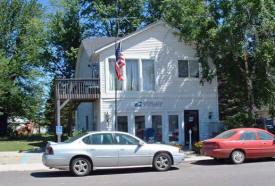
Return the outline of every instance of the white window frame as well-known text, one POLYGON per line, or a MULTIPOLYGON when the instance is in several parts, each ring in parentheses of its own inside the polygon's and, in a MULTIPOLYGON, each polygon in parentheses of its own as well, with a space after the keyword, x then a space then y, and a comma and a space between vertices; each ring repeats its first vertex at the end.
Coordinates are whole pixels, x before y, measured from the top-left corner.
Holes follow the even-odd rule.
POLYGON ((168 123, 167 127, 168 141, 168 143, 170 143, 169 136, 169 127, 170 129, 169 116, 172 115, 177 115, 178 117, 178 131, 179 131, 178 135, 178 139, 177 143, 180 143, 181 139, 180 141, 181 133, 180 135, 181 131, 181 122, 180 122, 181 120, 180 115, 181 113, 177 111, 168 111, 167 114, 167 125, 168 123))
MULTIPOLYGON (((138 88, 139 90, 135 91, 137 90, 132 91, 130 90, 128 91, 127 88, 127 81, 126 70, 127 62, 124 63, 126 63, 124 67, 123 68, 123 77, 124 79, 122 83, 122 90, 117 90, 117 92, 128 92, 135 93, 146 92, 155 92, 156 90, 157 85, 156 76, 156 61, 155 59, 147 58, 138 58, 132 57, 134 58, 129 57, 131 58, 126 58, 125 61, 128 59, 129 60, 137 60, 138 64, 138 76, 139 74, 138 81, 138 88), (144 90, 143 87, 143 76, 142 67, 143 69, 142 62, 144 60, 152 60, 154 65, 154 81, 155 81, 154 85, 153 90, 144 90)), ((114 90, 110 90, 109 78, 109 61, 111 60, 115 60, 115 58, 114 57, 110 57, 105 59, 105 83, 106 93, 113 93, 116 91, 114 90)))
POLYGON ((122 87, 124 91, 129 92, 136 93, 141 92, 141 88, 140 85, 141 85, 140 81, 142 80, 142 75, 140 78, 140 73, 142 73, 142 69, 140 67, 140 58, 125 58, 125 64, 124 69, 123 69, 125 73, 123 74, 124 78, 124 87, 122 87), (138 77, 137 77, 139 82, 138 83, 138 90, 127 90, 127 73, 126 75, 127 71, 126 73, 127 64, 127 60, 137 60, 138 66, 138 77))
POLYGON ((198 58, 188 58, 186 59, 178 59, 177 62, 177 69, 178 67, 177 73, 177 77, 181 79, 181 78, 188 79, 200 79, 201 77, 201 64, 199 62, 198 58), (188 61, 188 76, 186 77, 179 77, 179 61, 188 61), (199 77, 191 77, 190 74, 190 61, 196 61, 198 64, 199 77))
POLYGON ((150 92, 148 93, 153 92, 157 91, 156 90, 156 60, 152 59, 150 59, 140 58, 140 63, 141 71, 140 69, 141 73, 140 75, 141 77, 142 87, 141 91, 144 92, 150 92), (144 60, 151 60, 153 61, 154 75, 154 85, 153 90, 144 90, 143 87, 143 74, 142 67, 143 69, 142 62, 144 60))
POLYGON ((164 130, 166 130, 165 123, 166 125, 165 118, 165 113, 163 112, 153 112, 149 115, 151 115, 151 126, 153 129, 153 116, 159 116, 157 115, 161 116, 162 128, 161 132, 162 130, 162 141, 160 142, 165 142, 165 135, 166 131, 164 130))
MULTIPOLYGON (((105 81, 106 93, 115 93, 115 90, 110 90, 110 85, 109 81, 110 75, 109 66, 110 60, 115 60, 115 58, 113 57, 109 57, 111 58, 106 58, 105 61, 105 78, 106 76, 105 81)), ((121 92, 125 91, 125 80, 122 82, 122 90, 117 90, 117 92, 121 92)), ((126 70, 124 65, 123 70, 124 73, 126 70)), ((124 75, 123 73, 123 78, 125 79, 125 73, 124 75)))

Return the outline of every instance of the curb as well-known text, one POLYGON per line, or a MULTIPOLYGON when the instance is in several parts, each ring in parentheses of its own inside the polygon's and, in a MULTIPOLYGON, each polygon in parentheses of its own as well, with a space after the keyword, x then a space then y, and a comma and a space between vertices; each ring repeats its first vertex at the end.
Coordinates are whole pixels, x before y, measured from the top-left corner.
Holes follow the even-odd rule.
MULTIPOLYGON (((19 164, 8 164, 0 165, 0 172, 20 171, 46 171, 59 170, 57 169, 51 169, 45 166, 41 163, 31 163, 25 164, 27 163, 23 163, 19 164)), ((186 157, 184 161, 180 164, 187 162, 192 162, 204 160, 211 160, 214 158, 208 157, 204 157, 198 156, 200 157, 186 157)))
POLYGON ((17 171, 33 171, 46 170, 50 170, 49 168, 40 163, 36 163, 38 164, 14 164, 0 165, 0 172, 4 172, 17 171))

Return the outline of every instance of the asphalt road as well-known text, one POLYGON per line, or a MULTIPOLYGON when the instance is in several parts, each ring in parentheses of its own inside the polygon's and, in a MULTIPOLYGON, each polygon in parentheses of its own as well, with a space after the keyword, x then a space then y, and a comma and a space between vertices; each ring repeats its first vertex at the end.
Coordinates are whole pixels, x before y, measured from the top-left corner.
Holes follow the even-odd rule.
POLYGON ((70 173, 63 171, 56 171, 48 170, 50 171, 20 172, 0 172, 0 186, 54 186, 58 185, 75 186, 124 186, 144 186, 148 185, 153 186, 181 186, 185 185, 196 186, 257 186, 261 185, 268 186, 275 186, 275 160, 253 160, 240 165, 233 165, 229 163, 217 163, 213 160, 208 160, 193 162, 186 162, 171 170, 166 172, 156 172, 149 168, 114 170, 95 171, 92 175, 85 177, 73 177, 70 173))

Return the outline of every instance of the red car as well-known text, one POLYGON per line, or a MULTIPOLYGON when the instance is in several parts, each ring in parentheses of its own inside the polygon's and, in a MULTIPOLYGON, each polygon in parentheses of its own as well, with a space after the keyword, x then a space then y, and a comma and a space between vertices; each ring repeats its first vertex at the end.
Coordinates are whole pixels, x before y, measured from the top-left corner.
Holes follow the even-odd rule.
POLYGON ((238 164, 242 163, 247 158, 258 158, 271 157, 275 157, 275 136, 267 131, 262 129, 252 128, 237 128, 239 129, 234 129, 226 131, 220 134, 214 138, 203 141, 203 145, 201 150, 201 154, 215 158, 217 160, 230 158, 234 164, 238 164))

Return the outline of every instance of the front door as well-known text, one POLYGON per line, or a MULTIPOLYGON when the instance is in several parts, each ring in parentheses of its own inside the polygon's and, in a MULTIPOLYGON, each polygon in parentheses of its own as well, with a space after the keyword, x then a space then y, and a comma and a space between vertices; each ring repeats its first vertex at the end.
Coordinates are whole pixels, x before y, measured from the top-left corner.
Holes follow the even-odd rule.
POLYGON ((145 149, 147 148, 143 145, 139 145, 139 140, 137 140, 137 139, 125 134, 115 134, 115 137, 116 145, 119 150, 119 158, 118 165, 122 167, 125 166, 129 166, 146 165, 151 165, 149 153, 150 149, 145 149))
POLYGON ((83 139, 83 143, 87 144, 86 148, 87 151, 91 156, 93 160, 93 163, 95 167, 113 167, 118 166, 118 156, 119 152, 118 148, 114 145, 112 133, 103 133, 101 134, 93 134, 83 139))
POLYGON ((198 114, 199 114, 198 110, 185 110, 184 112, 185 134, 185 145, 188 146, 189 144, 189 130, 191 129, 192 140, 192 144, 193 144, 199 141, 199 121, 198 114))

